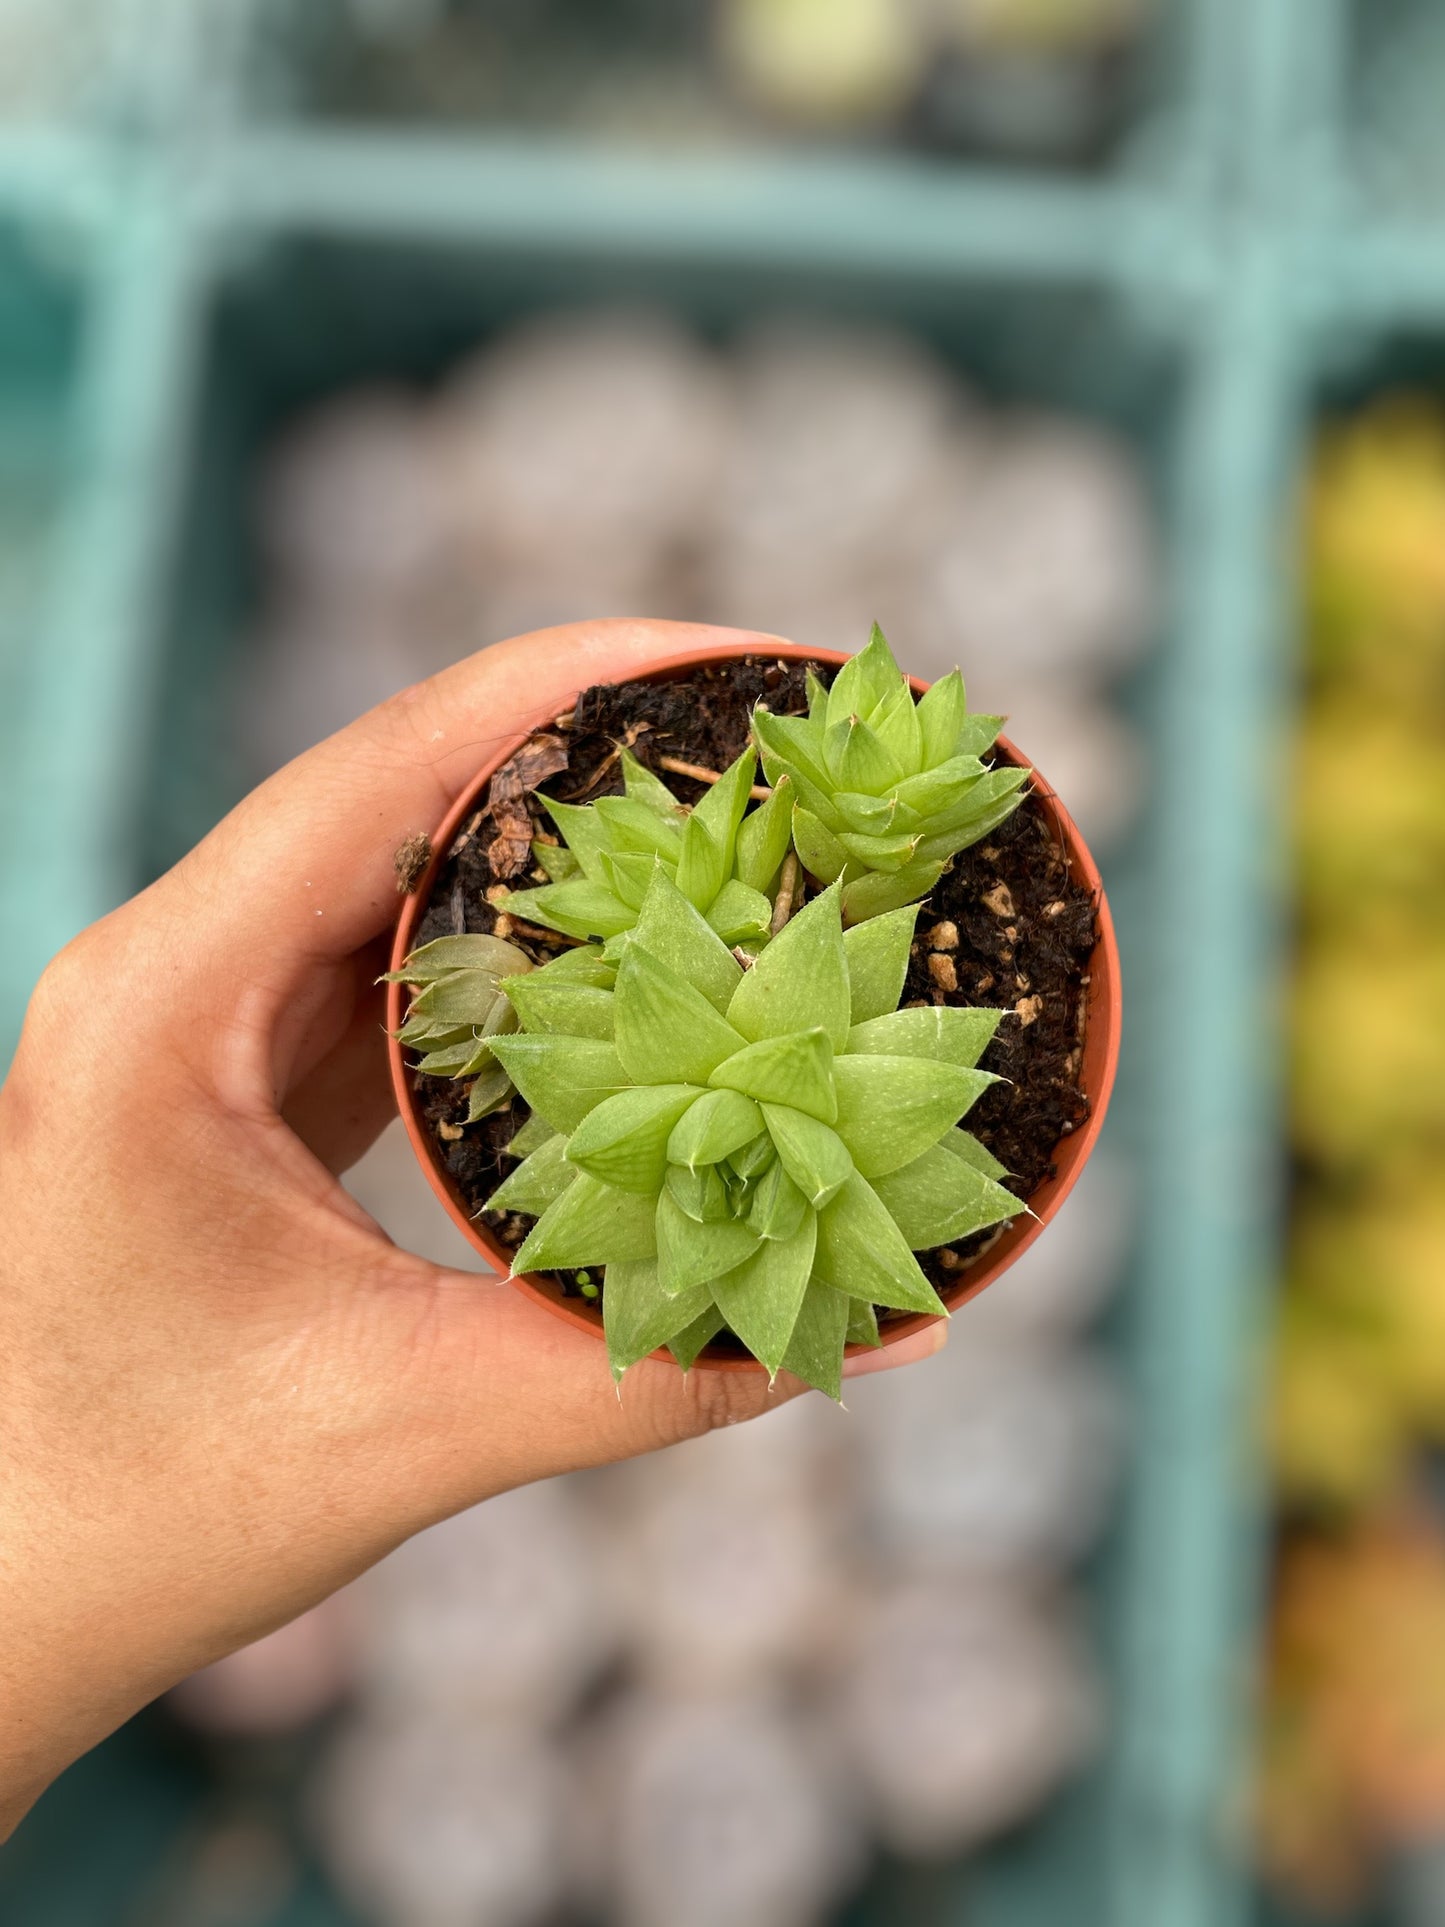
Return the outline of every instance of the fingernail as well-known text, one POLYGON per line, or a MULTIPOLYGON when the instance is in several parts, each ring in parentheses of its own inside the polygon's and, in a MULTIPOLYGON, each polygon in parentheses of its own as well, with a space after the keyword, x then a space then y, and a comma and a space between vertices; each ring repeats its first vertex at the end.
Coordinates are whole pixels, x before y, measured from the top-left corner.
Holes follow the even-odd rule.
POLYGON ((893 1369, 919 1362, 940 1352, 948 1342, 949 1320, 939 1317, 928 1327, 880 1350, 872 1351, 845 1359, 843 1367, 843 1377, 850 1378, 893 1369))

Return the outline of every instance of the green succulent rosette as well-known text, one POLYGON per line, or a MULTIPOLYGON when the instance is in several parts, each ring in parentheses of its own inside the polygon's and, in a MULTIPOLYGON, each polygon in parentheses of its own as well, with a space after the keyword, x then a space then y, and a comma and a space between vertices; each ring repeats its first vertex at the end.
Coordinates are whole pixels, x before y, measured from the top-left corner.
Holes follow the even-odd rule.
POLYGON ((810 677, 807 717, 774 716, 760 705, 754 712, 753 728, 765 773, 776 790, 786 777, 793 791, 792 838, 803 866, 819 881, 843 885, 843 915, 849 924, 919 900, 934 886, 950 858, 989 832, 1018 808, 1030 770, 990 767, 983 760, 999 733, 1003 717, 968 714, 963 676, 956 670, 935 683, 918 702, 876 624, 867 647, 844 666, 829 689, 810 677))
POLYGON ((576 938, 616 938, 633 928, 658 864, 666 869, 679 891, 725 943, 757 946, 767 941, 773 906, 768 894, 789 848, 791 796, 787 788, 747 815, 756 769, 755 752, 746 750, 690 811, 625 749, 620 753, 625 794, 578 806, 541 798, 562 840, 560 847, 536 842, 532 851, 550 880, 539 888, 509 893, 499 904, 505 912, 576 938))
POLYGON ((908 906, 843 931, 838 885, 806 904, 746 969, 663 868, 657 865, 615 970, 615 987, 545 970, 506 983, 523 1028, 494 1038, 493 1050, 534 1112, 511 1145, 524 1160, 493 1194, 486 1209, 536 1215, 512 1271, 605 1266, 604 1323, 613 1375, 666 1344, 686 1370, 706 1343, 727 1325, 771 1374, 784 1368, 836 1398, 846 1342, 879 1343, 875 1306, 939 1315, 946 1310, 913 1254, 1018 1215, 1020 1202, 998 1182, 1003 1168, 957 1122, 994 1078, 976 1066, 1003 1013, 936 1006, 899 1009, 917 906, 908 906))
POLYGON ((517 1011, 503 989, 508 980, 533 969, 531 960, 517 947, 488 934, 465 934, 439 938, 409 953, 400 970, 388 973, 378 981, 403 983, 417 990, 396 1037, 399 1044, 418 1053, 416 1072, 453 1079, 471 1079, 467 1122, 474 1122, 504 1102, 514 1087, 493 1053, 495 1037, 517 1028, 517 1011))

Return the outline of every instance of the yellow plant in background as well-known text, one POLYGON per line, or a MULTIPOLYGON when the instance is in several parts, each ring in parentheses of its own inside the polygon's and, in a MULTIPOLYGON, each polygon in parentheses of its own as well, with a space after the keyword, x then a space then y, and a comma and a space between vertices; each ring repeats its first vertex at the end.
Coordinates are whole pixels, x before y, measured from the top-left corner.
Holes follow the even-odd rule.
POLYGON ((1403 729, 1398 703, 1374 704, 1353 687, 1324 687, 1313 696, 1295 757, 1296 885, 1302 926, 1310 938, 1328 939, 1330 928, 1342 918, 1378 925, 1385 939, 1404 922, 1408 927, 1445 928, 1445 713, 1432 722, 1427 711, 1403 729))
POLYGON ((1289 1262, 1279 1318, 1270 1429, 1283 1516, 1267 1671, 1260 1795, 1262 1853, 1273 1872, 1317 1901, 1356 1899, 1380 1855, 1445 1832, 1445 1516, 1417 1495, 1423 1447, 1445 1443, 1445 658, 1445 410, 1431 400, 1391 399, 1324 437, 1306 493, 1306 690, 1296 755, 1297 953, 1290 1011, 1290 1131, 1295 1164, 1289 1262))
POLYGON ((1362 904, 1360 912, 1303 946, 1297 965, 1290 1009, 1291 1063, 1291 1133, 1296 1153, 1324 1178, 1342 1182, 1387 1175, 1420 1150, 1438 1149, 1445 1136, 1445 950, 1382 909, 1362 904))
MULTIPOLYGON (((1323 438, 1305 504, 1311 658, 1318 672, 1350 679, 1361 692, 1426 695, 1440 702, 1445 666, 1445 417, 1433 401, 1399 397, 1376 406, 1352 424, 1323 438)), ((1442 723, 1438 707, 1430 720, 1437 732, 1442 723)))
MULTIPOLYGON (((1272 1420, 1277 1478, 1288 1497, 1316 1507, 1355 1509, 1397 1488, 1420 1438, 1445 1442, 1445 1201, 1424 1189, 1412 1192, 1405 1173, 1397 1195, 1353 1200, 1309 1200, 1297 1214, 1292 1240, 1291 1267, 1281 1316, 1272 1420)), ((1421 1182, 1438 1183, 1438 1173, 1426 1171, 1421 1182)))

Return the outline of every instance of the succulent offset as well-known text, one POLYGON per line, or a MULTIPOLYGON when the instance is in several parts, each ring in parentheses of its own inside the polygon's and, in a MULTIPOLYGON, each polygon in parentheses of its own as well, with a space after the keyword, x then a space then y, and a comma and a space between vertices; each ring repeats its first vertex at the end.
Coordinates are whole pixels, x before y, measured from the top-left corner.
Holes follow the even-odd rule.
POLYGON ((626 793, 579 806, 541 798, 563 841, 560 846, 536 841, 532 851, 550 879, 547 885, 501 898, 504 911, 573 937, 610 939, 632 928, 657 865, 665 867, 681 892, 726 943, 754 945, 767 941, 773 906, 767 894, 788 851, 790 831, 787 787, 745 817, 757 764, 753 750, 745 751, 690 811, 665 786, 624 748, 620 760, 626 793))
POLYGON ((507 979, 532 970, 531 960, 518 948, 492 935, 470 934, 439 938, 412 951, 399 971, 389 973, 380 981, 405 983, 418 990, 396 1035, 399 1043, 420 1053, 417 1072, 454 1079, 472 1078, 467 1122, 474 1122, 501 1104, 513 1090, 510 1079, 494 1057, 494 1038, 517 1027, 516 1010, 502 988, 507 979))
POLYGON ((898 1010, 917 906, 902 907, 843 931, 840 885, 811 900, 746 968, 659 863, 655 865, 609 987, 598 960, 508 977, 504 987, 522 1030, 491 1035, 489 1047, 535 1113, 511 1145, 525 1159, 492 1195, 487 1208, 536 1216, 513 1271, 605 1266, 604 1325, 614 1374, 666 1344, 685 1369, 725 1324, 772 1374, 784 1368, 837 1398, 846 1342, 879 1343, 874 1306, 938 1315, 946 1310, 913 1254, 1015 1216, 1021 1208, 989 1152, 956 1125, 993 1078, 975 1067, 1003 1013, 932 1005, 898 1010))
POLYGON ((786 777, 793 789, 792 839, 805 869, 820 882, 842 881, 844 917, 848 924, 918 900, 934 886, 950 858, 982 837, 1018 808, 1030 771, 989 767, 983 760, 1002 726, 1002 717, 968 714, 963 679, 957 669, 935 683, 918 702, 876 624, 867 647, 843 667, 829 689, 810 677, 807 717, 775 716, 759 705, 752 724, 766 774, 776 790, 786 777))

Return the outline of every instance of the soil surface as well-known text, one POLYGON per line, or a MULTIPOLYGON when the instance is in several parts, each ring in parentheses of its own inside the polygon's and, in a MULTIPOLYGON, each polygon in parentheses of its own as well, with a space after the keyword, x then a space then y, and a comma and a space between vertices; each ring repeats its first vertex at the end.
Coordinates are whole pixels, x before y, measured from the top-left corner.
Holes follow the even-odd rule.
MULTIPOLYGON (((1079 1088, 1085 993, 1096 934, 1095 905, 1053 839, 1045 804, 1030 795, 1008 821, 958 857, 922 908, 902 1001, 994 1006, 1010 1010, 981 1063, 1007 1080, 991 1088, 963 1121, 1012 1174, 1005 1182, 1024 1202, 1052 1172, 1055 1147, 1088 1116, 1088 1101, 1079 1088)), ((747 746, 749 712, 759 698, 777 713, 806 712, 805 663, 748 659, 703 668, 682 681, 594 686, 557 724, 538 753, 557 768, 540 787, 559 801, 584 802, 622 791, 618 747, 624 744, 686 803, 696 802, 708 786, 660 765, 662 757, 721 771, 747 746)), ((541 870, 508 871, 518 859, 514 797, 506 794, 468 820, 440 867, 416 942, 461 932, 496 932, 543 963, 570 941, 498 913, 488 896, 546 881, 541 870)), ((472 1211, 477 1214, 515 1163, 505 1148, 529 1112, 522 1098, 466 1128, 467 1085, 447 1079, 417 1076, 417 1096, 441 1156, 472 1211)), ((968 1264, 1006 1228, 994 1227, 954 1246, 919 1255, 919 1263, 939 1289, 953 1287, 968 1264)), ((488 1214, 488 1224, 503 1243, 516 1250, 534 1221, 520 1214, 488 1214)), ((557 840, 536 796, 521 799, 537 835, 557 840)), ((556 1273, 565 1291, 580 1292, 575 1273, 556 1273)), ((835 671, 812 665, 826 684, 835 671)))

